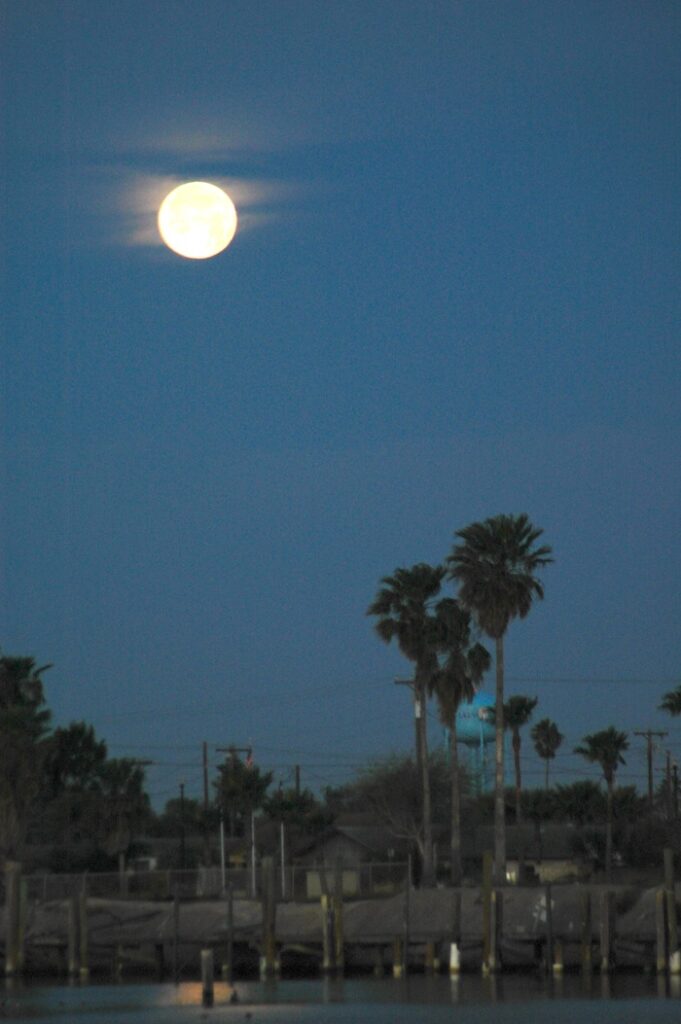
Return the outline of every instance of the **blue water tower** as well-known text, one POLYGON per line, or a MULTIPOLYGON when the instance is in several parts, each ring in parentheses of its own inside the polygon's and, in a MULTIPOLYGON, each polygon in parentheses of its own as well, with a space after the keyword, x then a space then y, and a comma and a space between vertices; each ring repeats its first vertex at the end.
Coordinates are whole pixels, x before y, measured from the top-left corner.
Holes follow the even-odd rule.
POLYGON ((474 792, 482 793, 488 790, 489 784, 487 768, 487 747, 495 742, 495 697, 479 689, 470 702, 462 704, 457 711, 456 720, 456 730, 457 742, 468 750, 468 766, 474 792))

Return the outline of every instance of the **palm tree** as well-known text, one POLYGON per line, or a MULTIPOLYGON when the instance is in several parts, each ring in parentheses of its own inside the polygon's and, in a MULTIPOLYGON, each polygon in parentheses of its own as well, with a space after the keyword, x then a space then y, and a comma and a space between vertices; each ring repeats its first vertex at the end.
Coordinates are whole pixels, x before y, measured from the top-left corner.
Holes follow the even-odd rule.
POLYGON ((490 655, 480 643, 472 643, 471 615, 453 598, 445 598, 437 603, 436 616, 441 629, 437 645, 443 661, 432 682, 432 687, 437 699, 440 719, 449 731, 449 754, 451 801, 450 866, 451 885, 456 887, 461 885, 462 875, 461 846, 461 802, 460 777, 456 731, 456 714, 461 703, 471 701, 480 682, 491 663, 490 655))
POLYGON ((681 684, 675 690, 667 692, 664 696, 662 701, 659 706, 659 710, 664 710, 674 717, 681 715, 681 684))
POLYGON ((445 572, 444 568, 421 563, 409 568, 397 568, 392 575, 384 577, 376 597, 366 614, 378 617, 375 627, 380 638, 387 643, 395 639, 402 654, 414 663, 414 696, 417 769, 421 780, 423 827, 423 883, 431 886, 434 880, 433 869, 432 824, 425 703, 435 673, 439 668, 435 640, 439 628, 432 606, 433 599, 438 595, 445 572))
POLYGON ((599 764, 603 772, 607 787, 606 836, 606 853, 605 857, 606 879, 610 882, 612 862, 613 791, 615 774, 619 765, 625 764, 623 753, 629 746, 627 734, 619 731, 612 727, 584 737, 581 745, 575 748, 575 752, 586 758, 589 762, 599 764))
POLYGON ((534 573, 552 561, 550 546, 533 547, 543 531, 534 527, 526 514, 516 515, 499 515, 470 525, 455 534, 461 541, 447 558, 448 574, 460 584, 459 597, 463 605, 471 611, 481 629, 495 641, 496 683, 495 804, 495 878, 498 884, 505 882, 506 846, 505 841, 503 700, 504 690, 504 636, 511 619, 528 615, 535 598, 543 599, 543 586, 534 573))
POLYGON ((20 856, 32 807, 40 793, 43 781, 43 765, 47 751, 51 714, 46 704, 41 674, 52 666, 37 667, 35 658, 0 654, 0 787, 0 858, 13 859, 20 856))
POLYGON ((520 762, 521 740, 520 729, 527 724, 538 701, 537 698, 532 698, 525 696, 518 695, 511 697, 504 707, 503 715, 505 728, 510 729, 512 736, 512 745, 514 757, 515 778, 516 824, 521 822, 521 767, 520 762))
POLYGON ((564 738, 555 723, 548 718, 544 718, 533 726, 531 736, 538 756, 545 761, 545 789, 549 789, 549 765, 551 760, 555 758, 556 753, 564 738))

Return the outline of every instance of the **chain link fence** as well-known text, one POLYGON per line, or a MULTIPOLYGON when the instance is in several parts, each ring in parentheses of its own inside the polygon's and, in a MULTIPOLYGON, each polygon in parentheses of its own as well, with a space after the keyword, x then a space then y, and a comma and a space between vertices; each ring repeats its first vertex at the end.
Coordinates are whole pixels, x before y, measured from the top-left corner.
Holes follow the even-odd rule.
MULTIPOLYGON (((25 876, 29 899, 41 901, 61 900, 76 896, 82 892, 91 898, 137 900, 170 900, 176 897, 184 900, 216 899, 225 895, 230 887, 236 898, 260 898, 262 866, 257 865, 255 871, 249 868, 232 868, 222 871, 219 866, 190 870, 155 870, 69 874, 45 873, 25 876)), ((345 899, 388 897, 404 888, 408 870, 407 862, 385 863, 365 863, 352 866, 292 865, 276 871, 278 899, 299 901, 318 900, 322 893, 335 891, 340 882, 345 899)))

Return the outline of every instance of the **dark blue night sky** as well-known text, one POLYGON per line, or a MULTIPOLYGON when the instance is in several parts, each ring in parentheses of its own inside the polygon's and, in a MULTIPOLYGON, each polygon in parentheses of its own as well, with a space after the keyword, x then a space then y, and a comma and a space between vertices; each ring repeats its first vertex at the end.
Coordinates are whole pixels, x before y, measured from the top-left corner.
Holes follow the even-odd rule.
MULTIPOLYGON (((567 736, 555 781, 587 770, 568 754, 585 733, 604 727, 669 729, 664 747, 681 758, 681 727, 656 710, 662 694, 681 681, 679 513, 681 280, 681 9, 677 3, 441 0, 144 0, 5 0, 0 9, 1 430, 0 646, 55 665, 45 679, 56 722, 90 720, 116 756, 154 757, 149 787, 157 805, 177 793, 178 779, 200 792, 200 745, 253 744, 256 760, 287 781, 296 762, 308 786, 342 781, 372 756, 409 748, 413 734, 407 693, 391 681, 410 665, 376 638, 365 612, 383 574, 448 554, 456 528, 500 512, 527 512, 555 550, 543 603, 508 633, 506 691, 539 696, 536 717, 552 717, 567 736), (238 205, 241 227, 230 249, 210 261, 187 261, 168 252, 155 233, 155 210, 171 185, 198 177, 225 185, 238 205)), ((621 780, 644 784, 644 743, 634 738, 621 780)), ((541 784, 542 771, 526 743, 526 783, 541 784)))

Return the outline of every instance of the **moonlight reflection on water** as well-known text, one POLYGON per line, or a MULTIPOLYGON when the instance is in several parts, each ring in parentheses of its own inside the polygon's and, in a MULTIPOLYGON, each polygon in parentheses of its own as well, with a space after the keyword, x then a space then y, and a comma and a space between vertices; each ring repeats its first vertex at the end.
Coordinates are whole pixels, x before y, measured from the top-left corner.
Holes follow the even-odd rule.
POLYGON ((641 1024, 677 1024, 681 1007, 681 987, 663 976, 624 975, 586 978, 576 975, 556 981, 529 973, 492 978, 468 975, 453 979, 415 975, 398 981, 388 978, 314 979, 256 982, 216 983, 214 1007, 203 1008, 201 982, 185 982, 177 986, 170 984, 94 984, 79 986, 6 985, 1 1015, 6 1019, 28 1019, 37 1024, 181 1024, 194 1021, 227 1024, 304 1024, 308 1021, 325 1024, 414 1024, 423 1020, 425 1006, 429 1024, 452 1020, 452 1006, 456 1006, 456 1024, 482 1024, 490 1019, 492 1005, 495 1024, 573 1024, 577 1013, 581 1024, 641 1024))

